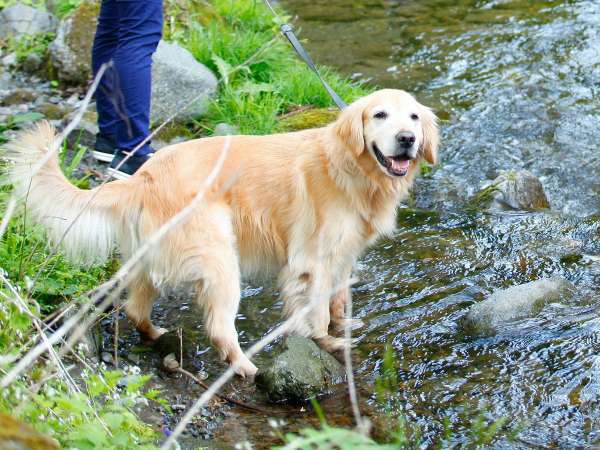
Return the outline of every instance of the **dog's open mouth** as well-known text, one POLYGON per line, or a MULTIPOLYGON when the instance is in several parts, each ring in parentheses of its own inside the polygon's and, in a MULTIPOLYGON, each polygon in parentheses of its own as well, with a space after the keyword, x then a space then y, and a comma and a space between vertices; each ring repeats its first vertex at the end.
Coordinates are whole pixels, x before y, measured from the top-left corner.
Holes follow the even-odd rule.
POLYGON ((410 163, 410 159, 408 159, 404 156, 400 156, 388 157, 383 155, 375 143, 373 143, 372 146, 376 157, 378 161, 382 166, 386 168, 388 172, 393 176, 404 176, 407 174, 410 163))

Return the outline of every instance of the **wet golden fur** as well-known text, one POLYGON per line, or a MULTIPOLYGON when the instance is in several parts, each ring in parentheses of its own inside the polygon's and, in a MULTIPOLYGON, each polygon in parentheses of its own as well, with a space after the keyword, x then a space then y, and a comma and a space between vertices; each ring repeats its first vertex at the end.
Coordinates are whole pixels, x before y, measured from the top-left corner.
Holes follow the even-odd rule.
MULTIPOLYGON (((276 274, 284 301, 284 315, 293 319, 292 331, 313 338, 329 350, 336 350, 342 343, 328 334, 328 325, 344 323, 344 303, 349 295, 348 282, 353 265, 364 250, 379 237, 393 232, 397 206, 411 186, 421 159, 435 163, 438 142, 436 119, 432 112, 403 91, 383 90, 358 100, 341 113, 337 121, 327 127, 291 133, 262 136, 234 136, 224 166, 199 207, 186 222, 175 229, 147 254, 130 286, 126 311, 140 331, 155 339, 163 332, 149 322, 152 304, 161 286, 192 282, 197 288, 197 300, 203 311, 207 333, 222 357, 230 362, 241 376, 253 375, 257 368, 241 352, 234 323, 240 296, 240 278, 276 274), (390 134, 414 126, 418 141, 418 152, 404 177, 393 177, 385 171, 370 149, 370 139, 380 139, 384 148, 390 134), (383 106, 394 112, 385 125, 374 122, 372 111, 383 106), (305 318, 294 315, 316 295, 321 299, 305 318), (411 111, 419 113, 419 121, 411 121, 404 116, 411 111)), ((114 243, 126 259, 156 230, 190 202, 215 164, 224 147, 225 137, 211 137, 178 144, 162 149, 129 180, 111 182, 98 192, 86 213, 72 228, 65 241, 66 251, 76 259, 100 261, 108 256, 114 243)), ((47 229, 51 237, 58 239, 96 190, 81 190, 71 185, 61 173, 55 156, 43 165, 39 163, 55 136, 49 124, 42 124, 7 146, 5 157, 13 162, 12 181, 23 194, 27 188, 30 211, 47 229)))

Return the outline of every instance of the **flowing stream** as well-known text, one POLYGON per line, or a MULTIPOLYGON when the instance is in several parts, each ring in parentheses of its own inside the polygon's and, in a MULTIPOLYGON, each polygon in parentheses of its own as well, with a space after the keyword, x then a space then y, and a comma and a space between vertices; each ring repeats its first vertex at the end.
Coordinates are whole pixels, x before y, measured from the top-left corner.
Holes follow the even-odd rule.
POLYGON ((379 375, 385 343, 394 346, 398 356, 398 395, 404 412, 422 427, 425 438, 434 443, 444 417, 451 421, 459 444, 464 419, 484 410, 492 417, 506 417, 522 431, 511 445, 501 439, 497 447, 567 448, 600 446, 600 131, 600 3, 596 0, 560 1, 460 0, 283 0, 284 7, 299 18, 296 23, 314 59, 355 77, 370 80, 378 86, 406 89, 437 111, 442 121, 441 165, 417 184, 409 208, 401 210, 397 235, 368 252, 359 265, 359 277, 365 283, 354 290, 355 311, 368 325, 358 332, 359 373, 364 383, 379 375), (493 290, 551 275, 562 275, 576 284, 578 291, 575 299, 547 306, 538 316, 512 323, 493 338, 464 337, 457 330, 456 321, 472 305, 493 290), (552 205, 551 213, 468 213, 467 199, 501 170, 527 168, 541 179, 552 205), (583 257, 574 260, 564 257, 565 246, 576 245, 583 257))
MULTIPOLYGON (((452 442, 459 445, 468 439, 472 421, 481 413, 490 419, 507 418, 510 429, 519 431, 515 440, 509 443, 509 431, 502 431, 492 448, 598 448, 600 441, 600 5, 598 0, 560 1, 457 0, 281 0, 284 7, 297 18, 295 23, 313 58, 350 76, 369 80, 379 86, 401 88, 414 93, 421 102, 434 108, 442 120, 441 164, 417 183, 412 197, 400 211, 396 235, 371 249, 360 261, 357 274, 362 282, 354 288, 354 311, 367 325, 356 332, 355 368, 360 386, 369 386, 381 372, 386 344, 396 349, 398 382, 395 406, 413 423, 420 426, 425 446, 437 443, 446 421, 453 432, 452 442), (552 275, 564 276, 578 287, 574 298, 548 305, 534 317, 506 324, 494 337, 478 338, 462 335, 456 323, 470 307, 494 290, 552 275), (491 213, 469 209, 469 197, 505 169, 528 169, 541 179, 553 208, 550 212, 513 212, 491 213)), ((272 287, 246 287, 238 324, 243 347, 257 340, 279 321, 280 305, 272 287)), ((215 435, 225 443, 247 438, 260 446, 270 442, 266 419, 238 412, 228 417, 215 435)), ((199 339, 198 358, 206 358, 205 367, 222 370, 202 337, 197 313, 190 303, 159 314, 164 323, 178 323, 199 339)), ((323 403, 332 423, 350 424, 349 411, 334 399, 323 403)), ((288 422, 303 427, 311 420, 297 412, 288 422)))

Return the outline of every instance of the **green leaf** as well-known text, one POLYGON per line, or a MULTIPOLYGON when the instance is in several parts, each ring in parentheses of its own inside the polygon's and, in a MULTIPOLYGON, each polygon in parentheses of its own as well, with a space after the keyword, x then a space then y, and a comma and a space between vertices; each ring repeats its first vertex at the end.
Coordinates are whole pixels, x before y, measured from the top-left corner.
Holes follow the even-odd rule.
POLYGON ((232 71, 232 66, 226 61, 217 55, 213 53, 212 59, 216 66, 218 70, 221 77, 222 81, 225 85, 229 85, 229 76, 232 71))
POLYGON ((11 122, 15 125, 23 124, 33 122, 44 118, 44 115, 38 112, 29 112, 27 113, 19 114, 12 116, 11 122))

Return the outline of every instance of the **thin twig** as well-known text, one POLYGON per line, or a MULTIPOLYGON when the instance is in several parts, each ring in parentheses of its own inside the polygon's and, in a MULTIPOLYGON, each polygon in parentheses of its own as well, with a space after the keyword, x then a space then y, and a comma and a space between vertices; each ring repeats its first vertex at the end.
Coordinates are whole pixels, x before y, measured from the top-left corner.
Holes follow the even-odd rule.
MULTIPOLYGON (((208 391, 209 386, 190 372, 184 369, 180 363, 175 358, 174 354, 169 354, 163 358, 163 366, 167 371, 181 373, 194 381, 204 389, 208 391)), ((272 414, 272 412, 253 406, 232 398, 226 395, 216 392, 213 396, 223 401, 243 408, 252 411, 268 415, 272 414)))
POLYGON ((343 352, 344 356, 346 376, 350 400, 355 421, 358 430, 364 434, 368 434, 369 423, 361 417, 353 371, 353 367, 351 353, 351 337, 352 304, 350 291, 346 297, 345 319, 344 326, 344 339, 345 343, 343 352))
POLYGON ((9 201, 1 223, 0 224, 0 238, 2 237, 8 226, 10 220, 15 210, 17 203, 17 199, 12 195, 9 201))
POLYGON ((114 352, 114 364, 117 369, 118 369, 119 365, 118 355, 118 351, 119 343, 118 345, 119 335, 119 311, 115 310, 113 314, 114 322, 114 340, 113 344, 114 352))

